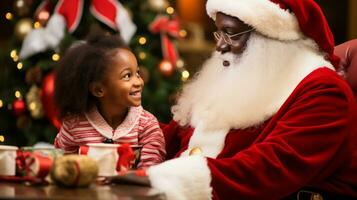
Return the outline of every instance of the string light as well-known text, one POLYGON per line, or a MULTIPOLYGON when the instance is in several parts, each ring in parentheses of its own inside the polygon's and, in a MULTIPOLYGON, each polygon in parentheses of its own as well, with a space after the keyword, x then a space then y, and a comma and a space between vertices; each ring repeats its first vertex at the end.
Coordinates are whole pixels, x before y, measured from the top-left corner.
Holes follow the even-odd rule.
POLYGON ((16 55, 13 59, 14 62, 17 62, 19 59, 20 58, 16 55))
POLYGON ((4 101, 0 100, 0 108, 4 107, 3 106, 3 102, 4 101))
POLYGON ((140 37, 139 40, 139 44, 143 45, 146 44, 147 40, 145 37, 140 37))
POLYGON ((41 23, 37 21, 34 23, 34 28, 36 29, 41 28, 41 23))
POLYGON ((5 141, 5 137, 2 135, 0 135, 0 142, 4 142, 5 141))
POLYGON ((20 98, 22 96, 20 92, 21 91, 16 91, 15 93, 15 97, 18 98, 20 98))
POLYGON ((5 15, 5 18, 10 21, 11 20, 13 19, 13 14, 9 12, 8 11, 5 15))
POLYGON ((183 38, 187 36, 187 31, 182 29, 182 30, 179 31, 179 36, 183 38))
POLYGON ((187 81, 190 75, 190 73, 186 70, 184 70, 181 75, 181 79, 183 82, 187 81))
POLYGON ((13 58, 17 56, 17 51, 16 50, 12 50, 10 53, 10 57, 13 58))
POLYGON ((29 109, 31 110, 35 110, 37 108, 36 103, 33 102, 29 104, 29 109))
POLYGON ((147 56, 145 52, 140 52, 139 54, 139 58, 142 60, 144 60, 146 57, 147 56))
POLYGON ((17 65, 17 67, 20 71, 23 67, 23 66, 22 62, 19 62, 17 65))
POLYGON ((184 66, 184 61, 182 59, 178 59, 180 60, 177 60, 176 64, 177 68, 183 68, 184 66))
POLYGON ((60 55, 56 53, 52 55, 52 60, 55 61, 59 61, 60 59, 60 55))
POLYGON ((173 7, 170 6, 166 8, 166 12, 169 14, 173 14, 174 12, 175 11, 173 7))

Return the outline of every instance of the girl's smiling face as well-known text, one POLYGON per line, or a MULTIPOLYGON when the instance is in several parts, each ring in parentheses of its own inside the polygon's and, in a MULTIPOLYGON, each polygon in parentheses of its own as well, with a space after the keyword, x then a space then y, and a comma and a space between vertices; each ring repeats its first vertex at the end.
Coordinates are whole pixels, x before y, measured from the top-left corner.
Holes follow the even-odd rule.
POLYGON ((102 82, 103 95, 100 99, 101 104, 106 104, 106 108, 113 108, 113 110, 117 110, 119 108, 126 108, 132 106, 141 106, 141 95, 144 84, 144 81, 142 80, 135 56, 131 51, 124 49, 118 49, 114 54, 112 65, 108 67, 102 82))

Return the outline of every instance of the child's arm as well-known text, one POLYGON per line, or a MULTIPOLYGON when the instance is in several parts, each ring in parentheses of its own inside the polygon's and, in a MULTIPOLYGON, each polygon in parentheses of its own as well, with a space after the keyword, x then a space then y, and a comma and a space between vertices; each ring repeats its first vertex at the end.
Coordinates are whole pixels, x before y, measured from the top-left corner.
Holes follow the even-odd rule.
POLYGON ((71 126, 68 121, 64 120, 60 129, 60 130, 57 135, 54 142, 54 146, 57 148, 63 149, 65 154, 76 153, 78 153, 78 149, 79 147, 78 143, 76 143, 71 133, 71 129, 70 128, 71 126))
POLYGON ((157 120, 152 114, 148 113, 147 114, 147 119, 142 121, 140 125, 143 129, 143 132, 139 134, 139 144, 142 145, 141 155, 141 159, 139 163, 138 168, 144 168, 163 162, 165 158, 166 153, 165 148, 165 140, 162 131, 159 126, 159 124, 157 120))

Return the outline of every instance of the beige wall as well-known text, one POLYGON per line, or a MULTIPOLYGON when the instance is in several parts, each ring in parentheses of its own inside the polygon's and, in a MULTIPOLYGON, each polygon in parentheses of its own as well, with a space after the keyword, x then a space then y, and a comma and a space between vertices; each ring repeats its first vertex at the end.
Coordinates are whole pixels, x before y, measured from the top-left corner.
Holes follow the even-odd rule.
POLYGON ((349 0, 349 20, 348 31, 348 35, 349 39, 353 39, 357 38, 357 1, 355 0, 349 0))

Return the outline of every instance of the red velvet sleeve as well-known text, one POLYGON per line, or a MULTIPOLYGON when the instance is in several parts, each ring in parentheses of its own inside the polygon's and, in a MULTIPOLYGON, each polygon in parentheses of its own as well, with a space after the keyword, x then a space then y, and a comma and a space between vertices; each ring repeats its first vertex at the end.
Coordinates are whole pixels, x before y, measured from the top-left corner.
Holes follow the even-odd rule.
POLYGON ((160 123, 160 127, 162 130, 164 135, 166 148, 166 159, 170 159, 174 157, 176 157, 175 156, 179 150, 180 146, 178 134, 179 130, 180 129, 178 123, 173 120, 168 124, 160 123))
POLYGON ((279 199, 296 191, 303 186, 316 184, 331 174, 341 163, 344 158, 342 153, 347 135, 351 116, 354 108, 352 95, 345 83, 337 78, 321 78, 304 81, 300 84, 278 112, 271 120, 269 126, 260 134, 266 134, 264 140, 255 143, 250 147, 230 158, 214 159, 208 158, 208 165, 212 174, 212 180, 213 194, 216 199, 257 199, 279 199))

